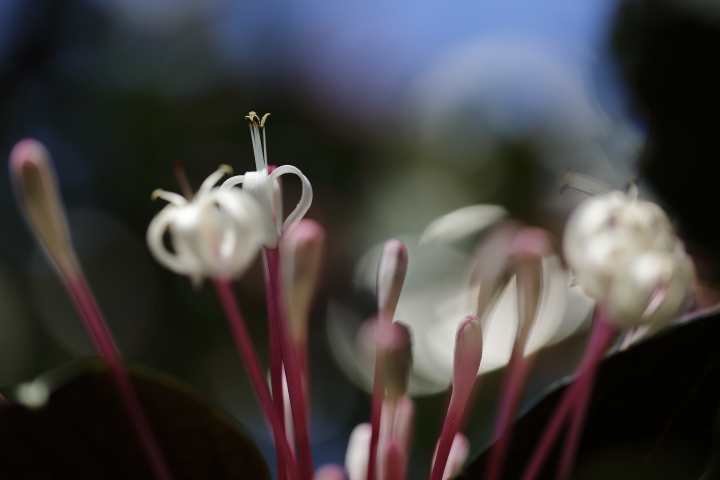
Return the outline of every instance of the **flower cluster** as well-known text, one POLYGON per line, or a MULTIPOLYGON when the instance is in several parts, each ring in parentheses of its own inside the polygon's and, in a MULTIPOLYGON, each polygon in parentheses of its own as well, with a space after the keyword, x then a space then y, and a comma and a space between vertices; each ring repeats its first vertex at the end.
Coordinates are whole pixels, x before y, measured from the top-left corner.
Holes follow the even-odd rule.
MULTIPOLYGON (((396 238, 385 242, 377 270, 377 315, 363 326, 374 347, 371 422, 357 425, 350 439, 344 468, 328 465, 315 471, 311 455, 308 422, 307 319, 321 264, 325 233, 318 223, 303 219, 313 198, 308 178, 290 164, 276 168, 268 166, 265 133, 266 115, 260 119, 253 111, 248 116, 257 169, 216 184, 232 170, 224 165, 209 176, 196 193, 177 194, 156 189, 152 196, 169 202, 148 225, 147 244, 157 260, 172 271, 187 276, 196 284, 207 278, 212 279, 240 354, 275 442, 278 480, 377 480, 402 480, 407 476, 415 407, 408 391, 413 357, 411 328, 395 318, 409 265, 408 245, 396 238), (230 282, 247 270, 261 250, 265 266, 270 364, 269 382, 263 371, 230 282), (288 172, 300 177, 303 193, 296 209, 283 221, 279 177, 288 172)), ((661 325, 677 317, 689 296, 694 270, 665 213, 655 204, 637 199, 635 188, 629 194, 614 192, 598 194, 580 205, 568 221, 564 239, 565 256, 584 292, 597 300, 590 341, 573 383, 567 388, 527 467, 523 479, 532 480, 538 475, 563 423, 567 425, 557 478, 569 479, 597 366, 619 329, 646 324, 661 325)), ((462 432, 488 338, 483 329, 500 321, 495 314, 505 292, 511 288, 516 299, 510 352, 502 380, 494 443, 489 453, 486 480, 501 480, 513 419, 518 412, 534 357, 533 332, 547 342, 561 330, 546 317, 559 314, 542 307, 554 282, 546 280, 554 251, 552 236, 542 229, 502 221, 477 250, 469 289, 475 298, 472 313, 455 322, 451 383, 452 391, 430 469, 430 480, 447 480, 458 473, 469 453, 469 442, 462 432)), ((142 444, 158 478, 171 480, 171 474, 131 386, 117 350, 75 258, 48 153, 39 143, 27 139, 14 148, 10 164, 21 206, 32 229, 61 275, 113 375, 142 444)), ((478 225, 497 221, 505 213, 467 208, 444 219, 430 230, 435 237, 460 218, 476 218, 478 225)))
POLYGON ((690 296, 694 270, 681 242, 675 235, 668 217, 658 205, 637 198, 637 189, 633 187, 628 194, 618 191, 598 195, 585 200, 573 213, 567 223, 564 236, 564 254, 576 277, 576 281, 586 293, 606 305, 611 321, 624 329, 646 324, 662 325, 677 318, 690 296))

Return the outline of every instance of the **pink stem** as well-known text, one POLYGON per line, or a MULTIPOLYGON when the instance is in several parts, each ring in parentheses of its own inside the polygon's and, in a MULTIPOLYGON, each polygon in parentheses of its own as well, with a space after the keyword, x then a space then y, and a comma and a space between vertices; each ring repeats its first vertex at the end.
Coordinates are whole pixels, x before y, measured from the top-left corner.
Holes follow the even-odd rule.
POLYGON ((491 451, 487 471, 486 480, 496 480, 501 478, 507 449, 512 436, 512 422, 517 409, 528 370, 524 355, 525 341, 519 346, 517 341, 513 351, 503 378, 498 416, 496 422, 494 434, 496 442, 491 451))
POLYGON ((307 407, 304 400, 302 381, 302 376, 299 369, 299 360, 291 341, 284 306, 284 295, 282 289, 282 283, 279 246, 273 249, 265 248, 268 268, 272 304, 275 314, 275 321, 285 369, 289 395, 295 429, 300 469, 305 480, 312 480, 314 476, 310 446, 308 428, 307 407))
POLYGON ((449 404, 448 411, 438 443, 437 449, 431 472, 430 480, 442 480, 445 469, 454 438, 458 430, 460 418, 464 409, 464 405, 460 403, 453 393, 449 404))
POLYGON ((593 348, 592 356, 588 365, 580 374, 580 376, 576 381, 578 385, 577 387, 574 410, 570 420, 569 428, 565 440, 557 475, 558 480, 564 480, 568 479, 572 471, 577 450, 580 442, 580 438, 585 422, 586 414, 594 384, 594 379, 598 366, 603 354, 607 348, 615 329, 606 322, 601 314, 597 320, 599 326, 599 330, 596 335, 596 342, 593 348))
MULTIPOLYGON (((269 284, 269 275, 266 270, 266 299, 268 319, 268 327, 271 373, 272 398, 275 410, 277 416, 283 419, 281 423, 282 435, 287 438, 286 426, 284 421, 285 416, 284 407, 284 388, 282 376, 283 372, 282 357, 276 324, 276 319, 275 310, 272 305, 272 301, 271 290, 269 284)), ((276 463, 278 480, 286 480, 287 476, 285 461, 280 449, 279 445, 276 441, 276 463)))
POLYGON ((214 283, 220 300, 227 318, 236 343, 266 418, 271 427, 276 445, 280 445, 281 451, 292 479, 300 479, 298 467, 284 432, 282 418, 275 412, 270 394, 255 350, 229 281, 224 279, 215 279, 214 283))
MULTIPOLYGON (((557 438, 564 423, 575 408, 578 392, 579 382, 575 381, 567 386, 563 395, 541 437, 526 468, 521 480, 534 480, 539 474, 549 453, 552 446, 557 438)), ((603 333, 606 327, 605 322, 601 317, 601 311, 599 307, 593 322, 593 327, 590 337, 590 341, 583 358, 576 371, 575 377, 579 378, 591 365, 595 358, 599 359, 601 354, 604 350, 598 346, 603 337, 603 333)))
POLYGON ((171 480, 172 476, 163 456, 162 452, 153 433, 128 375, 125 369, 120 355, 105 321, 82 274, 78 272, 77 275, 65 277, 65 284, 90 333, 97 348, 103 357, 108 369, 113 377, 132 422, 136 430, 155 475, 162 480, 171 480))
MULTIPOLYGON (((382 407, 385 391, 384 381, 382 375, 381 356, 378 348, 376 354, 371 405, 371 437, 369 446, 368 463, 366 476, 366 480, 375 480, 377 472, 377 462, 378 448, 382 411, 382 407)), ((376 328, 376 337, 380 336, 383 328, 392 322, 392 317, 388 314, 384 312, 379 312, 376 328)), ((379 341, 375 341, 377 346, 379 341)))

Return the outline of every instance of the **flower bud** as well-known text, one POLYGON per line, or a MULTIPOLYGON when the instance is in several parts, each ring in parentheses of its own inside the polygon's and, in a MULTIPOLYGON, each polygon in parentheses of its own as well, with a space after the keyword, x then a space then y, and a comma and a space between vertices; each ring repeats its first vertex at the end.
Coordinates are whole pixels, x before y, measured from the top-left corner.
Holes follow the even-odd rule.
POLYGON ((295 342, 303 342, 307 334, 307 325, 309 312, 316 289, 323 255, 325 237, 323 228, 314 220, 303 219, 284 236, 282 253, 284 278, 288 309, 288 316, 291 336, 295 342))
POLYGON ((630 328, 645 324, 661 325, 671 321, 680 314, 689 296, 694 276, 694 269, 680 242, 674 234, 669 219, 659 206, 616 191, 588 199, 577 208, 568 220, 564 235, 564 250, 567 261, 575 274, 576 280, 586 294, 603 303, 608 311, 611 321, 624 328, 630 328))
POLYGON ((610 289, 607 302, 609 313, 614 322, 624 328, 634 327, 647 323, 661 325, 679 317, 690 295, 694 269, 688 257, 680 250, 672 253, 651 251, 639 254, 622 267, 610 289))
POLYGON ((467 399, 472 388, 479 369, 482 356, 482 349, 483 345, 481 324, 478 318, 470 315, 465 317, 458 325, 455 344, 453 371, 453 396, 457 395, 458 399, 467 399))
POLYGON ((395 312, 407 271, 408 261, 408 252, 407 247, 402 241, 395 239, 391 239, 386 242, 382 254, 378 270, 377 290, 378 294, 378 310, 383 313, 391 315, 395 312))
POLYGON ((48 255, 65 277, 78 275, 77 262, 72 248, 63 205, 58 192, 56 177, 48 151, 39 141, 26 139, 17 143, 11 152, 9 164, 11 177, 14 184, 19 205, 31 229, 48 255))

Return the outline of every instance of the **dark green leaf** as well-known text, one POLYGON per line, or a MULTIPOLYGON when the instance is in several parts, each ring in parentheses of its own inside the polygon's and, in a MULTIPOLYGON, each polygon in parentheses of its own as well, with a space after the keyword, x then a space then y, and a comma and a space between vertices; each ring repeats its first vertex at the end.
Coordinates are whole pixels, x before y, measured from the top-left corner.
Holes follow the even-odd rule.
MULTIPOLYGON (((712 447, 714 420, 720 404, 720 314, 672 328, 629 349, 605 359, 600 367, 579 451, 575 479, 610 479, 697 480, 706 468, 712 447)), ((560 388, 547 396, 516 423, 505 469, 504 480, 519 478, 564 388, 560 388)), ((464 479, 482 478, 487 451, 468 467, 460 477, 464 479)), ((553 479, 559 448, 555 448, 540 478, 553 479)))
MULTIPOLYGON (((49 385, 52 392, 46 405, 38 409, 30 409, 17 403, 0 409, 0 479, 63 479, 72 480, 89 479, 138 480, 154 478, 115 385, 99 360, 84 360, 41 376, 39 380, 49 385)), ((255 445, 227 415, 210 406, 189 388, 175 380, 140 367, 129 367, 132 380, 175 479, 271 479, 268 467, 255 445)), ((18 391, 17 387, 3 391, 11 401, 16 398, 18 391)))

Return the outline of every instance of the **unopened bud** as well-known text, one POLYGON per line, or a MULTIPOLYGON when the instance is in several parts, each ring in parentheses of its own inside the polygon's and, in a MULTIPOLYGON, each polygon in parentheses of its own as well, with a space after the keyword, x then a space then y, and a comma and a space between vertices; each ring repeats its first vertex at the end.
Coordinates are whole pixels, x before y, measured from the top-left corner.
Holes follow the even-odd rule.
POLYGON ((404 242, 396 239, 391 239, 385 243, 379 265, 377 281, 378 307, 379 312, 392 315, 397 306, 407 270, 408 262, 408 252, 407 247, 404 242))
POLYGON ((542 292, 542 259, 552 253, 552 241, 548 232, 542 229, 533 227, 524 227, 519 229, 514 238, 511 256, 515 262, 514 269, 516 274, 518 317, 519 325, 516 338, 524 343, 529 333, 537 313, 542 292))
POLYGON ((453 371, 453 396, 458 396, 458 399, 467 399, 473 386, 481 362, 483 345, 481 323, 477 317, 469 315, 465 317, 458 325, 455 344, 453 371))
POLYGON ((296 342, 302 342, 306 339, 309 312, 316 289, 321 266, 325 239, 324 229, 316 222, 308 219, 303 219, 283 236, 283 272, 285 279, 285 289, 288 307, 288 317, 292 339, 296 342))
POLYGON ((9 164, 11 177, 14 183, 20 207, 28 223, 46 252, 52 259, 64 276, 74 276, 77 272, 77 264, 72 248, 64 210, 58 191, 56 176, 47 150, 39 141, 26 139, 17 143, 11 152, 9 164))
POLYGON ((673 320, 679 316, 691 294, 691 288, 694 275, 694 269, 690 260, 681 250, 670 253, 651 251, 639 254, 619 269, 617 276, 610 289, 607 301, 607 306, 612 322, 624 328, 631 328, 646 323, 661 325, 673 320))

